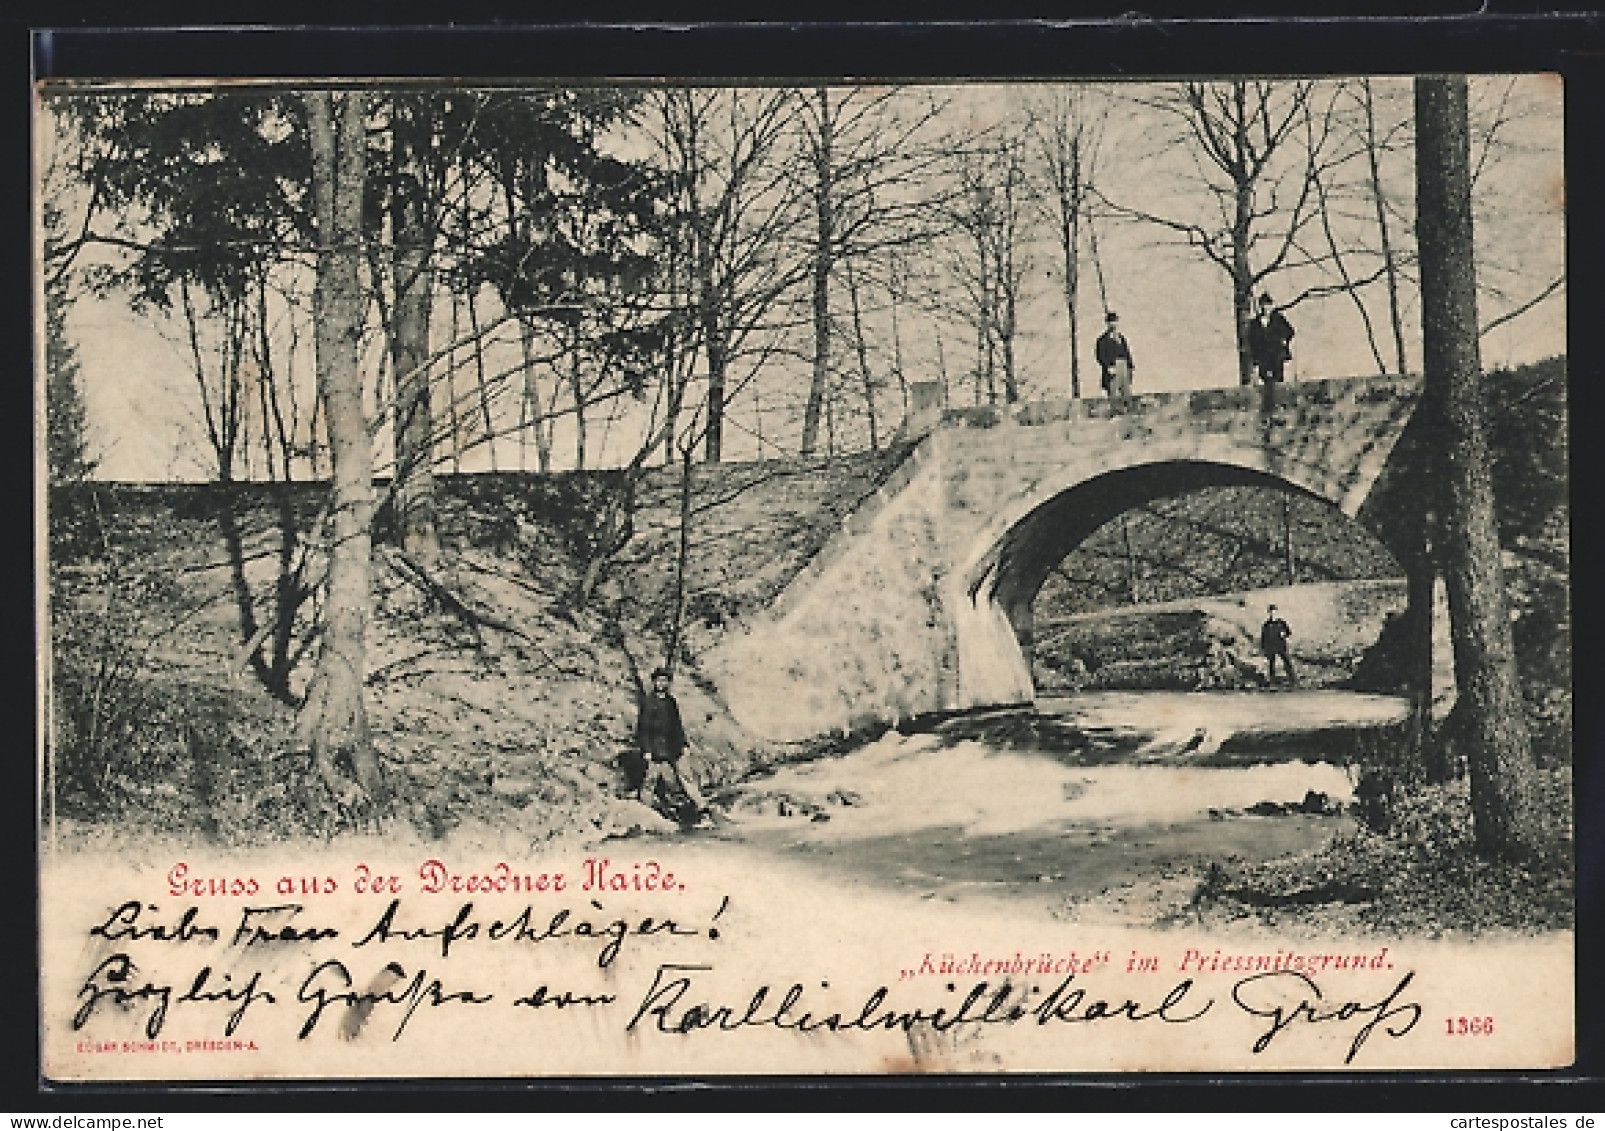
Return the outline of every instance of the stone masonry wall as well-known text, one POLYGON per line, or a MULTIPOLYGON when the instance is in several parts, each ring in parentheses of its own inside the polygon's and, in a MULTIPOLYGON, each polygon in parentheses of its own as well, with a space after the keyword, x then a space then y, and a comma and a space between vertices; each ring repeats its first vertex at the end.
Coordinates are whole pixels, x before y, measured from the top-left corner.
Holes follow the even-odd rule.
POLYGON ((948 554, 959 564, 982 553, 975 542, 998 534, 1054 495, 1106 472, 1165 461, 1208 462, 1259 471, 1288 481, 1330 501, 1352 517, 1357 513, 1415 406, 1417 383, 1409 380, 1344 379, 1285 386, 1276 409, 1268 418, 1261 413, 1258 389, 1221 389, 1133 398, 1123 404, 1094 400, 1018 406, 1011 411, 984 408, 949 411, 943 429, 948 477, 944 522, 948 554))
POLYGON ((938 591, 940 553, 936 527, 941 485, 927 446, 922 444, 870 505, 863 506, 775 605, 728 635, 703 662, 703 671, 713 678, 733 715, 748 729, 775 741, 795 741, 826 732, 853 729, 878 721, 890 722, 943 708, 943 687, 951 683, 951 642, 938 591))
POLYGON ((1323 496, 1351 516, 1357 515, 1415 407, 1418 385, 1409 379, 1345 379, 1284 386, 1273 412, 1262 412, 1259 389, 1228 389, 1154 395, 1120 401, 1090 400, 949 411, 941 424, 855 513, 770 608, 727 635, 703 664, 738 721, 774 741, 789 741, 938 710, 1023 701, 1031 696, 1030 676, 1004 612, 993 598, 1000 540, 1039 506, 1108 471, 1171 462, 1210 463, 1264 473, 1323 496))

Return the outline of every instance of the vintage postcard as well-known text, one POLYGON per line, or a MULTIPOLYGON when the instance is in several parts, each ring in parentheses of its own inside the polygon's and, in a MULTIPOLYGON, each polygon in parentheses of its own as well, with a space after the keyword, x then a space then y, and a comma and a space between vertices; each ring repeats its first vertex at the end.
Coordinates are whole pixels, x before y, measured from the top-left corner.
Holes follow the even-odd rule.
POLYGON ((1563 85, 1555 74, 871 85, 40 82, 35 103, 38 347, 42 1061, 50 1081, 1548 1068, 1574 1061, 1574 1000, 1563 85))

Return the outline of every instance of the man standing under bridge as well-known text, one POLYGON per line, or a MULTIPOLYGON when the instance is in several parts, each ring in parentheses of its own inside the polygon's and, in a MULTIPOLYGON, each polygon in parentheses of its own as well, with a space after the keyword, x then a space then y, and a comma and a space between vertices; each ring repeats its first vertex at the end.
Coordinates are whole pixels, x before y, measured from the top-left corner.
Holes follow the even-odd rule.
POLYGON ((1261 649, 1267 659, 1267 683, 1275 685, 1277 661, 1279 658, 1285 670, 1288 686, 1293 686, 1297 680, 1288 651, 1288 640, 1292 634, 1288 623, 1278 615, 1277 606, 1271 605, 1268 609, 1267 617, 1261 629, 1260 639, 1261 649))

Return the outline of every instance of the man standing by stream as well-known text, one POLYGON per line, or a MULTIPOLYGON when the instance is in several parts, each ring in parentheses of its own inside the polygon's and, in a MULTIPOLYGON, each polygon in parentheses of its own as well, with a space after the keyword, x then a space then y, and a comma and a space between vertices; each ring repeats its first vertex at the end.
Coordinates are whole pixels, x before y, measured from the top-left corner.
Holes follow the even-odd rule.
POLYGON ((677 702, 669 690, 671 677, 667 668, 659 667, 652 672, 652 690, 643 697, 636 729, 636 743, 646 763, 644 777, 637 792, 637 799, 648 802, 655 797, 660 783, 670 784, 672 793, 675 786, 695 806, 699 817, 705 814, 707 805, 694 783, 683 774, 679 765, 686 746, 686 738, 677 702))
POLYGON ((1267 617, 1261 629, 1260 639, 1261 649, 1267 659, 1267 683, 1275 685, 1277 661, 1279 658, 1285 670, 1287 682, 1290 687, 1296 683, 1296 677, 1288 651, 1288 640, 1292 634, 1288 623, 1278 615, 1277 606, 1271 605, 1268 609, 1267 617))

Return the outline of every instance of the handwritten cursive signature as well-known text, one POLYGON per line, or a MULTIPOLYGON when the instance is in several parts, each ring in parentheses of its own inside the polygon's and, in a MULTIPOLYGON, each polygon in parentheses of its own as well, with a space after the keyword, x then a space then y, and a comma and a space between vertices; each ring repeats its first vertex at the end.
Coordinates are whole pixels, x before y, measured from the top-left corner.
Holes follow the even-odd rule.
POLYGON ((1354 1035, 1344 1063, 1348 1065, 1380 1024, 1387 1035, 1396 1039, 1408 1034, 1421 1018, 1422 1009, 1419 1003, 1398 1000, 1415 976, 1413 971, 1406 973, 1388 994, 1378 1002, 1367 1004, 1355 1001, 1329 1002, 1313 979, 1297 971, 1275 971, 1243 978, 1233 987, 1232 997, 1239 1007, 1249 1014, 1270 1019, 1270 1025, 1251 1047, 1256 1055, 1264 1051, 1279 1034, 1299 1021, 1315 1024, 1349 1021, 1359 1017, 1370 1018, 1354 1035))
MULTIPOLYGON (((1182 1007, 1194 984, 1189 978, 1173 986, 1156 1005, 1146 1006, 1129 997, 1119 1003, 1089 996, 1083 988, 1072 985, 1076 975, 1068 975, 1046 996, 1038 999, 1032 987, 978 982, 970 985, 956 1005, 888 1006, 891 990, 884 985, 873 990, 857 1009, 824 1011, 807 1005, 808 987, 795 982, 779 993, 771 984, 757 987, 742 1005, 718 1004, 705 1000, 682 1004, 691 993, 695 974, 711 971, 709 966, 661 964, 625 1030, 632 1031, 643 1024, 663 1033, 686 1034, 703 1029, 730 1032, 751 1027, 769 1027, 800 1032, 902 1029, 906 1032, 923 1023, 942 1033, 960 1024, 1014 1024, 1032 1017, 1038 1024, 1092 1022, 1121 1019, 1137 1022, 1153 1019, 1170 1023, 1191 1022, 1207 1012, 1213 1001, 1205 1002, 1188 1014, 1182 1007)), ((958 987, 950 982, 947 991, 957 996, 958 987)))
MULTIPOLYGON (((798 981, 782 988, 767 983, 735 996, 734 1001, 717 1001, 697 980, 713 969, 708 965, 660 964, 625 1028, 627 1032, 643 1028, 680 1036, 703 1030, 728 1034, 755 1026, 796 1031, 909 1030, 923 1024, 941 1033, 958 1025, 1083 1024, 1115 1021, 1181 1024, 1196 1022, 1210 1012, 1215 999, 1202 999, 1193 978, 1181 980, 1157 997, 1100 997, 1068 975, 1043 996, 1035 986, 980 981, 964 987, 947 984, 951 1000, 943 1005, 891 1003, 892 990, 881 985, 852 1008, 825 1008, 813 999, 829 985, 821 982, 818 991, 798 981)), ((1407 972, 1386 996, 1374 1002, 1328 1000, 1319 986, 1305 974, 1285 971, 1249 976, 1232 986, 1232 999, 1243 1012, 1271 1021, 1251 1047, 1256 1056, 1266 1050, 1277 1036, 1296 1023, 1323 1024, 1364 1020, 1350 1044, 1344 1064, 1351 1063, 1370 1037, 1379 1030, 1395 1040, 1409 1034, 1423 1013, 1420 1004, 1402 999, 1415 974, 1407 972)))

